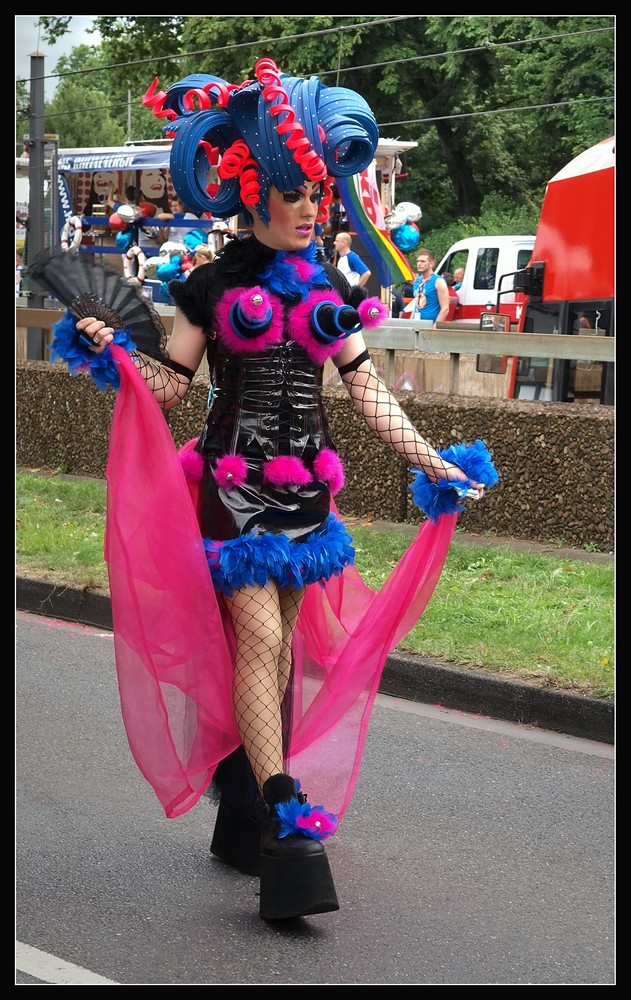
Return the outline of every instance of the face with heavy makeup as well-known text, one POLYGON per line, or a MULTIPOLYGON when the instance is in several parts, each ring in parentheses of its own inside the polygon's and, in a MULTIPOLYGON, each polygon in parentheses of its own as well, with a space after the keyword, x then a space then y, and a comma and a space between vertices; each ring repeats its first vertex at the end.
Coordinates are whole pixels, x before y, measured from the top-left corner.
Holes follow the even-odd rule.
POLYGON ((306 248, 314 238, 314 226, 322 193, 321 182, 306 182, 295 190, 283 193, 272 186, 269 191, 268 208, 270 219, 268 227, 254 212, 253 217, 253 229, 255 237, 263 244, 275 250, 294 251, 306 248))

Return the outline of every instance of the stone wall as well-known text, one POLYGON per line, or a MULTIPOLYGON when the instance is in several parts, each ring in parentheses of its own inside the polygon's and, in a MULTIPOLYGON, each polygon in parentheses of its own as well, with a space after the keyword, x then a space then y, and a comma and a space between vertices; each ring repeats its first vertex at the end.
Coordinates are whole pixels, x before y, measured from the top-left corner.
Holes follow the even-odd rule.
MULTIPOLYGON (((472 533, 490 533, 519 539, 610 552, 614 549, 614 411, 606 406, 447 396, 439 393, 398 392, 396 396, 415 425, 437 449, 482 438, 492 455, 501 480, 480 504, 470 503, 459 519, 459 527, 472 533)), ((57 469, 69 474, 103 478, 106 470, 109 425, 116 396, 112 389, 102 394, 87 375, 71 376, 63 365, 34 361, 17 362, 16 462, 19 467, 57 469)), ((409 487, 411 480, 407 464, 368 429, 343 389, 326 387, 324 392, 332 433, 346 469, 346 484, 335 500, 343 515, 417 524, 425 517, 413 504, 409 487)), ((209 383, 198 376, 181 405, 165 417, 178 447, 198 435, 205 412, 209 383)))

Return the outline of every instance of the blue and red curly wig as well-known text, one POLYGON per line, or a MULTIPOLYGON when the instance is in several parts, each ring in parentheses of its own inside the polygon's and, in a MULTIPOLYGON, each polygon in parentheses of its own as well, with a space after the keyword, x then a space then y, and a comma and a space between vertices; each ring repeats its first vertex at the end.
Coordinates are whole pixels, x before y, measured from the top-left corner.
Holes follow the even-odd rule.
POLYGON ((273 60, 262 57, 255 66, 256 80, 233 85, 213 75, 193 74, 172 85, 167 91, 157 91, 158 79, 154 79, 142 101, 158 117, 167 120, 162 132, 173 140, 170 167, 173 184, 184 202, 199 213, 208 212, 218 218, 228 218, 241 212, 250 223, 252 210, 268 225, 268 200, 270 184, 282 192, 292 191, 308 181, 323 183, 318 223, 327 220, 333 178, 350 176, 364 170, 374 158, 379 137, 375 116, 363 97, 348 88, 326 86, 315 76, 304 79, 283 74, 273 60))

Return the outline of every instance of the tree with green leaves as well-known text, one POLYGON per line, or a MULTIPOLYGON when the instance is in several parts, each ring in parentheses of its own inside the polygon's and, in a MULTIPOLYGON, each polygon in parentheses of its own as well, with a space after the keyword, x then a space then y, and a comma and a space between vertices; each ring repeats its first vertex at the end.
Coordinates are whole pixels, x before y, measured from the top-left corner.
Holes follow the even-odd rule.
MULTIPOLYGON (((62 74, 53 101, 46 105, 46 130, 60 134, 60 146, 117 144, 124 138, 148 140, 162 137, 161 124, 142 104, 142 96, 156 76, 162 89, 191 73, 210 73, 237 84, 252 78, 258 58, 270 55, 285 72, 294 75, 318 75, 327 86, 349 86, 362 94, 375 111, 382 136, 419 143, 408 157, 408 176, 397 184, 397 199, 422 206, 422 233, 448 229, 505 232, 524 231, 525 219, 534 233, 547 181, 579 151, 614 134, 615 15, 578 15, 394 15, 266 15, 100 16, 93 19, 102 43, 61 61, 55 69, 62 74)), ((42 28, 49 42, 71 28, 71 17, 41 15, 42 28)))

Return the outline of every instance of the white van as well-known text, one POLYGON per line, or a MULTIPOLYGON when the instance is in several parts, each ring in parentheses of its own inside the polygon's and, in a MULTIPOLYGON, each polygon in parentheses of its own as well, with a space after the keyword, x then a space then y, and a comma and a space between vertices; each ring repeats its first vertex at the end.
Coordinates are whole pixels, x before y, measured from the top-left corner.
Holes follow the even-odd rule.
POLYGON ((504 235, 466 238, 454 243, 436 268, 437 273, 453 272, 458 268, 464 268, 464 276, 461 287, 457 291, 459 301, 452 322, 478 320, 483 311, 497 311, 510 314, 514 323, 518 318, 513 289, 513 274, 527 265, 530 260, 535 241, 534 235, 504 235))

